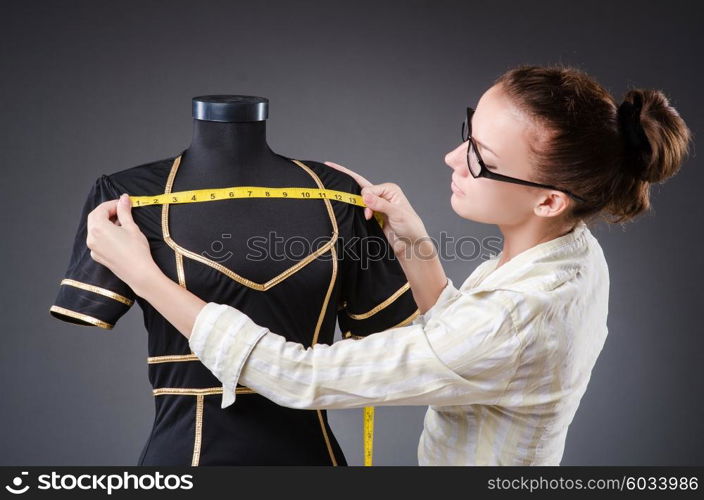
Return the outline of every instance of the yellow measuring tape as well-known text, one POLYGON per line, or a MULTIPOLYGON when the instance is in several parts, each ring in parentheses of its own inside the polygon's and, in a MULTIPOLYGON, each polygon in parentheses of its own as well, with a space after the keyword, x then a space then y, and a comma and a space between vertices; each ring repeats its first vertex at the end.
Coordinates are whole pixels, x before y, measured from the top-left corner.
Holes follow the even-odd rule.
POLYGON ((373 448, 374 426, 374 407, 364 407, 363 412, 363 431, 364 453, 364 466, 372 466, 373 448))
POLYGON ((130 196, 134 206, 138 207, 156 204, 168 204, 200 202, 242 198, 282 198, 305 199, 329 199, 366 207, 361 196, 346 192, 326 189, 295 187, 284 187, 238 186, 221 188, 192 190, 150 196, 130 196))
MULTIPOLYGON (((161 204, 171 204, 188 203, 247 198, 280 198, 303 199, 328 199, 334 201, 339 201, 359 206, 366 207, 362 196, 342 191, 316 188, 294 187, 285 187, 238 186, 232 187, 181 191, 150 196, 129 196, 133 207, 140 207, 161 204)), ((374 211, 373 215, 382 228, 384 224, 381 214, 374 211)))
MULTIPOLYGON (((342 191, 316 188, 296 187, 285 187, 238 186, 231 187, 182 191, 148 196, 130 196, 132 207, 141 207, 153 205, 204 202, 229 199, 256 198, 323 199, 343 202, 359 206, 366 207, 362 196, 342 191)), ((374 407, 364 407, 363 420, 364 466, 372 466, 374 427, 374 407)), ((382 228, 384 224, 381 214, 374 212, 374 216, 382 228)))

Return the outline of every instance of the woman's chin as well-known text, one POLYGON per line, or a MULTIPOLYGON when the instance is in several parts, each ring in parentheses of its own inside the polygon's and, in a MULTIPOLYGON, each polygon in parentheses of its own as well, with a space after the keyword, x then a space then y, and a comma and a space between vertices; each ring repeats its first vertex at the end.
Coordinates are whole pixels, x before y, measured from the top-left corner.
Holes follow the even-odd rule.
POLYGON ((462 218, 474 220, 474 216, 473 218, 472 215, 473 210, 468 205, 466 196, 459 195, 453 192, 450 201, 451 206, 454 212, 462 218))

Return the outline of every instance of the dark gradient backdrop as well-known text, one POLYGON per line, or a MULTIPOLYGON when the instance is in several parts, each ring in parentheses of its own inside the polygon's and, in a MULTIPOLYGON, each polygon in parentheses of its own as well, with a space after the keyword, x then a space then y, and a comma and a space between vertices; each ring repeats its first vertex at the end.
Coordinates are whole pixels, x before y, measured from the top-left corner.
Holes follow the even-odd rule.
MULTIPOLYGON (((52 318, 48 312, 68 262, 81 204, 97 176, 173 155, 190 144, 192 96, 204 94, 251 94, 270 98, 269 143, 274 150, 290 157, 342 163, 375 181, 400 183, 433 235, 498 236, 498 229, 460 219, 450 208, 450 173, 442 157, 458 144, 465 105, 474 104, 495 77, 515 64, 571 63, 591 73, 620 100, 629 84, 663 89, 697 135, 702 129, 702 17, 696 3, 668 1, 655 8, 644 2, 360 1, 235 1, 2 2, 0 11, 2 220, 2 319, 0 431, 0 465, 135 464, 153 419, 153 397, 147 380, 146 341, 140 309, 134 306, 112 331, 71 325, 52 318)), ((610 333, 568 437, 562 465, 704 464, 702 381, 704 377, 702 319, 702 169, 693 155, 676 178, 653 190, 654 211, 632 225, 597 230, 611 271, 610 333)), ((416 449, 425 407, 378 408, 374 464, 416 464, 416 449)), ((361 464, 361 410, 331 411, 332 424, 351 464, 361 464)), ((447 274, 459 285, 482 260, 444 259, 447 274)))

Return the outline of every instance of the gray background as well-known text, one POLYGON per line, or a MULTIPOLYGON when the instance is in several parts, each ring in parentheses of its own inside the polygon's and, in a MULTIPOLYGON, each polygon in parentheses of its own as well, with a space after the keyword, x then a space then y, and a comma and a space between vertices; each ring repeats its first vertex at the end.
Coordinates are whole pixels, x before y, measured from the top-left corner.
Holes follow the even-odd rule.
MULTIPOLYGON (((48 314, 69 258, 81 204, 97 176, 176 154, 191 142, 191 97, 203 94, 251 94, 270 98, 269 144, 277 152, 296 158, 340 162, 376 182, 393 181, 401 185, 434 237, 444 230, 454 236, 497 237, 498 229, 461 219, 450 209, 450 172, 442 157, 457 144, 465 105, 474 104, 495 77, 516 64, 565 62, 589 71, 620 100, 628 85, 663 89, 697 135, 702 128, 701 16, 686 4, 670 1, 656 8, 633 2, 548 2, 448 1, 356 2, 67 2, 3 1, 0 15, 1 109, 0 157, 3 189, 2 306, 0 465, 135 464, 153 420, 153 397, 147 380, 146 339, 139 307, 133 307, 111 331, 62 323, 48 314)), ((605 251, 611 272, 610 333, 568 435, 562 465, 704 464, 702 382, 704 378, 701 283, 702 171, 693 155, 676 178, 653 189, 654 211, 625 229, 603 227, 595 232, 605 251)), ((425 407, 378 408, 374 464, 414 464, 425 407)), ((330 411, 333 428, 351 464, 361 464, 361 410, 330 411)), ((459 285, 482 260, 445 259, 445 271, 459 285)))

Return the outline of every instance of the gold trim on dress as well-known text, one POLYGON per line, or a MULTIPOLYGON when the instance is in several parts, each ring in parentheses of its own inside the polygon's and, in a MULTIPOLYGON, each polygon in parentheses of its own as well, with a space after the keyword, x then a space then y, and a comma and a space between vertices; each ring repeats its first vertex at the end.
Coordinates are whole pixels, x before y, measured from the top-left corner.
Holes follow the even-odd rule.
POLYGON ((192 354, 178 355, 170 355, 156 356, 148 357, 147 360, 148 364, 164 363, 169 362, 199 361, 199 358, 195 354, 191 353, 192 354))
MULTIPOLYGON (((418 307, 410 316, 398 323, 386 329, 387 330, 403 326, 413 321, 417 317, 420 315, 420 311, 418 307)), ((348 338, 361 339, 366 337, 352 334, 351 331, 346 331, 343 335, 344 338, 348 338)))
MULTIPOLYGON (((312 345, 315 345, 317 342, 319 331, 326 313, 331 293, 335 285, 338 267, 337 262, 337 255, 335 246, 333 245, 330 249, 331 253, 332 269, 330 283, 324 300, 321 309, 312 340, 312 345)), ((333 466, 338 466, 323 419, 321 409, 316 409, 324 440, 333 466)))
POLYGON ((204 395, 196 395, 196 404, 195 427, 195 432, 193 453, 191 466, 197 466, 199 463, 200 454, 202 438, 203 415, 204 411, 204 395))
MULTIPOLYGON (((329 199, 323 199, 327 209, 333 229, 332 237, 327 243, 311 254, 265 283, 257 283, 238 274, 226 267, 201 255, 184 248, 174 241, 170 234, 168 221, 170 204, 166 203, 162 205, 162 231, 164 240, 176 253, 209 266, 221 272, 241 284, 260 291, 265 291, 282 281, 324 253, 335 244, 338 236, 337 222, 329 199)), ((174 160, 167 181, 164 194, 170 194, 182 155, 178 155, 174 160)), ((304 164, 297 160, 291 160, 309 173, 320 189, 325 189, 318 176, 304 164)))
POLYGON ((329 285, 319 316, 315 329, 312 344, 316 344, 318 339, 320 329, 327 311, 329 300, 335 284, 338 268, 336 248, 333 246, 330 250, 331 253, 332 269, 331 277, 329 285))
POLYGON ((417 308, 411 315, 402 321, 391 327, 391 328, 395 328, 403 326, 411 322, 418 316, 419 316, 420 312, 419 308, 417 308))
POLYGON ((183 262, 183 257, 179 252, 175 252, 176 264, 177 273, 179 285, 186 289, 185 276, 183 262))
POLYGON ((72 286, 89 291, 102 295, 120 302, 128 306, 132 305, 134 301, 110 290, 97 286, 66 278, 61 280, 60 285, 67 285, 72 286))
POLYGON ((49 310, 53 312, 81 320, 87 323, 106 329, 112 329, 113 325, 93 317, 55 305, 52 305, 49 310))
MULTIPOLYGON (((190 395, 194 396, 203 395, 215 395, 223 393, 223 387, 217 387, 197 389, 167 387, 161 388, 153 389, 153 396, 168 395, 190 395)), ((255 394, 256 392, 252 389, 245 387, 237 387, 235 393, 238 394, 255 394)))
POLYGON ((370 310, 364 313, 356 314, 351 313, 347 311, 347 315, 351 318, 357 320, 365 319, 377 313, 383 309, 387 307, 407 291, 410 287, 410 283, 407 282, 389 297, 385 300, 370 310))

